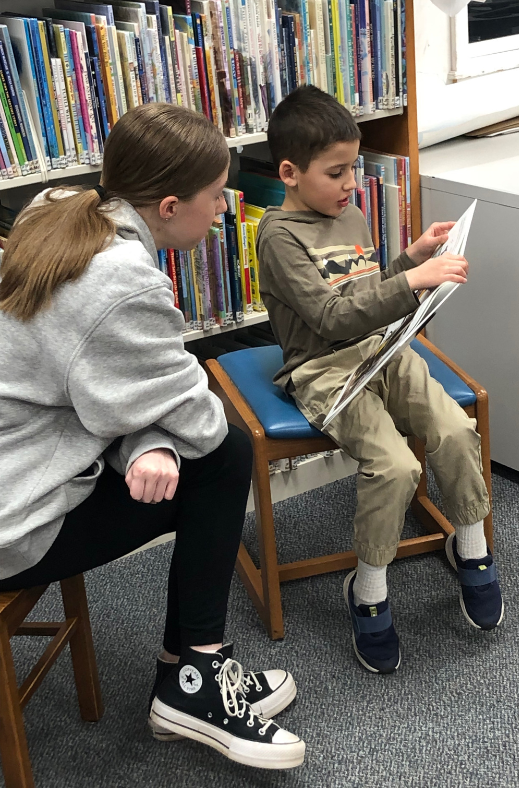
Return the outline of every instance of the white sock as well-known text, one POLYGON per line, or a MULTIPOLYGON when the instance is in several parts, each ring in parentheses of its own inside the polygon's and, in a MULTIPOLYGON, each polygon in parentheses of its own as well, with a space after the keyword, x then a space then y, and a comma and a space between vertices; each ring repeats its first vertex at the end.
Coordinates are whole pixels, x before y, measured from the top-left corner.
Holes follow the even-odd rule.
POLYGON ((457 551, 462 560, 477 559, 484 558, 487 554, 487 546, 482 519, 476 523, 469 525, 456 525, 455 530, 457 551))
POLYGON ((366 563, 359 559, 358 562, 357 573, 353 585, 354 603, 357 607, 361 604, 369 605, 373 605, 383 601, 387 598, 387 593, 386 574, 387 566, 373 566, 366 563))

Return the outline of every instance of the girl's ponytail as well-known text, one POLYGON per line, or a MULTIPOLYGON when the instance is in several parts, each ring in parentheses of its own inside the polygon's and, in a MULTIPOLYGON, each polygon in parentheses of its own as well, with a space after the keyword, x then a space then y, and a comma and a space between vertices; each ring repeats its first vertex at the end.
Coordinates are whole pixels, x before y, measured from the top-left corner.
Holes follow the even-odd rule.
POLYGON ((88 266, 93 256, 109 245, 115 233, 115 227, 104 208, 100 209, 101 197, 94 189, 78 190, 69 196, 63 196, 63 187, 57 187, 46 193, 42 199, 32 204, 19 215, 10 233, 2 259, 0 289, 0 309, 24 322, 49 305, 52 295, 61 284, 79 278, 88 266))

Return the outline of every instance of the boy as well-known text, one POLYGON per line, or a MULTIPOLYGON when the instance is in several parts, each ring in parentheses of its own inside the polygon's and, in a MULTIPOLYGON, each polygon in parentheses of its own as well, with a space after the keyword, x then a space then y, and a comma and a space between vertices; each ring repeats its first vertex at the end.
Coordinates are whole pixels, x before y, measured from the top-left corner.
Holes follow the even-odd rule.
MULTIPOLYGON (((281 208, 268 208, 259 225, 258 238, 262 296, 277 340, 283 349, 284 365, 273 381, 290 393, 307 419, 319 429, 351 371, 377 347, 385 326, 417 309, 415 291, 436 286, 445 281, 466 283, 468 264, 464 257, 448 254, 429 259, 438 245, 444 242, 453 223, 434 224, 382 272, 363 215, 349 200, 355 187, 354 170, 361 134, 350 113, 329 95, 310 85, 295 90, 278 105, 269 123, 268 138, 272 157, 287 191, 281 208)), ((494 564, 484 536, 483 519, 489 511, 489 499, 481 472, 480 441, 474 423, 429 375, 426 363, 409 347, 389 363, 323 431, 359 463, 357 480, 358 502, 354 523, 354 545, 359 565, 345 580, 344 593, 352 621, 354 650, 360 662, 371 672, 390 673, 400 665, 400 648, 387 597, 386 568, 395 556, 405 515, 420 478, 421 468, 403 435, 415 435, 425 442, 428 459, 442 492, 447 513, 457 532, 447 540, 446 552, 461 581, 460 600, 464 616, 476 628, 493 629, 502 621, 503 605, 494 564)))

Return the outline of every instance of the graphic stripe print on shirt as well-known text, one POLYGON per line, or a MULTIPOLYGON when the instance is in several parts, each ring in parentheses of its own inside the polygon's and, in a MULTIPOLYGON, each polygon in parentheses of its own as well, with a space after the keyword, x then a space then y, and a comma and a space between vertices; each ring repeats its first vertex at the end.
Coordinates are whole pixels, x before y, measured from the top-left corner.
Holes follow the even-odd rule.
POLYGON ((348 281, 372 275, 380 270, 378 256, 373 246, 363 249, 359 244, 347 246, 343 245, 330 246, 317 249, 312 247, 307 248, 308 254, 317 267, 323 278, 334 289, 348 281))

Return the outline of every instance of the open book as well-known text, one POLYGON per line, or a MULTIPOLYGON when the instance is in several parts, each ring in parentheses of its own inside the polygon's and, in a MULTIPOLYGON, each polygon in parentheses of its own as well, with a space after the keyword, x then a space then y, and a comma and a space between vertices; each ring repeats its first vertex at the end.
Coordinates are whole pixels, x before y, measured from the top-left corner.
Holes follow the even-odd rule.
MULTIPOLYGON (((419 305, 414 312, 388 326, 376 350, 356 368, 347 381, 337 398, 323 424, 325 428, 330 422, 343 408, 347 406, 372 377, 386 365, 392 357, 403 350, 434 315, 439 308, 459 285, 456 283, 446 282, 435 288, 423 290, 417 293, 419 305)), ((464 254, 467 239, 477 200, 475 200, 450 231, 448 240, 434 252, 433 258, 447 252, 459 255, 464 254)))

